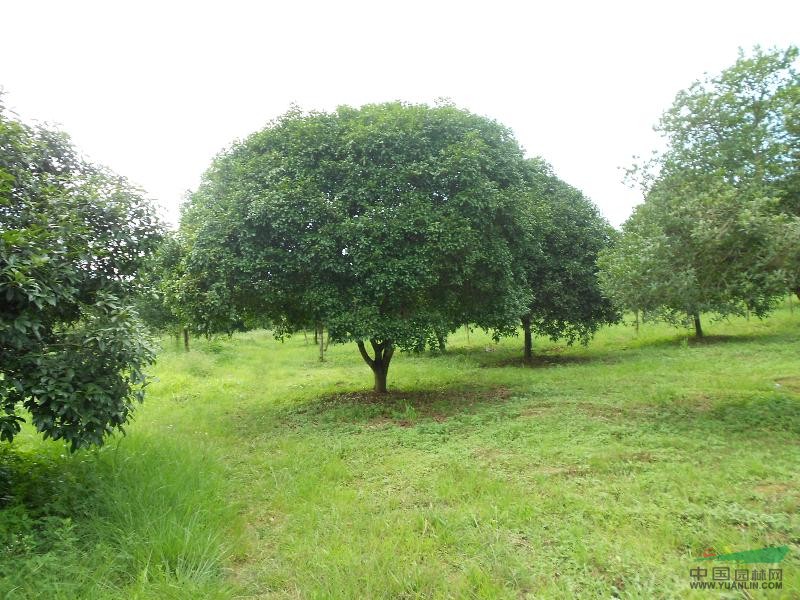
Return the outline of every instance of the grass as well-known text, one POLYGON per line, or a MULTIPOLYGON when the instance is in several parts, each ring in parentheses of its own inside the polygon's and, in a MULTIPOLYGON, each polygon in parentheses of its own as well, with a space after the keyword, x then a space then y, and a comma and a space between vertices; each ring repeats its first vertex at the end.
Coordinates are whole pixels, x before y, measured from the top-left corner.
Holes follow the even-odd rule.
POLYGON ((605 328, 587 348, 539 341, 537 361, 523 366, 519 338, 496 345, 482 335, 457 333, 445 355, 395 356, 389 375, 390 395, 382 398, 367 392, 372 376, 353 345, 331 346, 323 364, 301 334, 281 344, 264 331, 196 343, 188 354, 166 341, 155 372, 159 376, 128 434, 100 450, 68 456, 58 444, 37 441, 29 432, 0 458, 0 482, 7 490, 0 518, 0 598, 51 598, 705 598, 711 593, 691 590, 689 571, 708 546, 724 553, 787 544, 782 591, 715 591, 713 598, 800 597, 800 310, 781 310, 765 321, 739 319, 707 324, 708 339, 699 343, 666 326, 645 324, 637 336, 630 326, 605 328))

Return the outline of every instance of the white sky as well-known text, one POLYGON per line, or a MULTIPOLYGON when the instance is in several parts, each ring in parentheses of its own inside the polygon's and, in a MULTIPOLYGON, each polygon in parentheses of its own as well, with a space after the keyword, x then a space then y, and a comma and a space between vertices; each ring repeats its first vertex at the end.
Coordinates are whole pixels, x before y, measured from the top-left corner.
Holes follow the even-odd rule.
POLYGON ((677 92, 706 72, 716 72, 734 63, 738 47, 800 44, 800 2, 795 0, 615 2, 377 2, 162 2, 107 0, 102 2, 6 0, 0 13, 0 84, 7 92, 6 103, 24 117, 59 123, 86 155, 135 181, 161 203, 173 224, 185 190, 194 188, 214 155, 234 140, 260 128, 294 103, 306 109, 331 109, 338 105, 397 100, 430 102, 446 96, 462 107, 494 118, 512 128, 529 155, 542 155, 563 179, 585 191, 614 225, 621 224, 641 197, 621 183, 621 167, 629 166, 634 154, 647 154, 659 144, 651 128, 677 92))

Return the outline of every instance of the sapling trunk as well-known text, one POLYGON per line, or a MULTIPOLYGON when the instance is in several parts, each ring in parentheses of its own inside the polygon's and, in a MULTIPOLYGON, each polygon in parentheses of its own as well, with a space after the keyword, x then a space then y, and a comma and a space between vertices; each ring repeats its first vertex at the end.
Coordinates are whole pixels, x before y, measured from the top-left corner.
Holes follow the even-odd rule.
POLYGON ((695 313, 693 316, 694 325, 695 329, 695 333, 697 338, 703 338, 703 332, 699 313, 695 313))
POLYGON ((439 333, 437 333, 437 340, 439 348, 439 351, 443 353, 446 351, 446 338, 443 334, 439 333))
POLYGON ((521 319, 523 327, 524 335, 524 358, 527 362, 532 360, 532 343, 531 320, 530 316, 526 316, 521 319))

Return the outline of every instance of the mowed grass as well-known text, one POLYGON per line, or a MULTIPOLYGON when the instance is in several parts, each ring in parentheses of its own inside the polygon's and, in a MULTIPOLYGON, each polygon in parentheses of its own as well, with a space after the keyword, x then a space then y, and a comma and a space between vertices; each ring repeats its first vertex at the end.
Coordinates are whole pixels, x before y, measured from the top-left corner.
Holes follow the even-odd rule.
POLYGON ((762 320, 735 319, 706 324, 708 339, 697 344, 686 332, 655 324, 608 327, 586 348, 536 340, 537 361, 524 367, 518 338, 495 344, 482 334, 453 334, 447 354, 397 355, 391 365, 387 398, 371 395, 371 373, 353 344, 329 347, 324 364, 317 361, 317 349, 300 334, 281 344, 264 331, 195 343, 188 354, 166 339, 155 371, 158 377, 128 434, 99 450, 68 456, 58 444, 39 441, 28 432, 0 461, 0 483, 8 487, 0 517, 0 597, 19 598, 685 598, 800 598, 800 307, 762 320), (788 544, 781 591, 692 591, 689 569, 719 565, 695 561, 709 546, 721 553, 788 544))

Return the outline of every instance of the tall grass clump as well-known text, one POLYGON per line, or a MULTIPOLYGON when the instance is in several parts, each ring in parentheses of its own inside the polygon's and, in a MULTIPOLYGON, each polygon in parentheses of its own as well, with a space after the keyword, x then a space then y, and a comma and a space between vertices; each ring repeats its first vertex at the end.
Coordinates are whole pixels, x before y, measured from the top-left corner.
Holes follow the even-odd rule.
POLYGON ((3 449, 0 460, 0 598, 166 598, 227 597, 222 569, 232 550, 234 507, 224 499, 225 476, 216 457, 209 450, 187 440, 145 434, 114 440, 102 449, 69 455, 53 443, 36 444, 29 448, 3 449))

